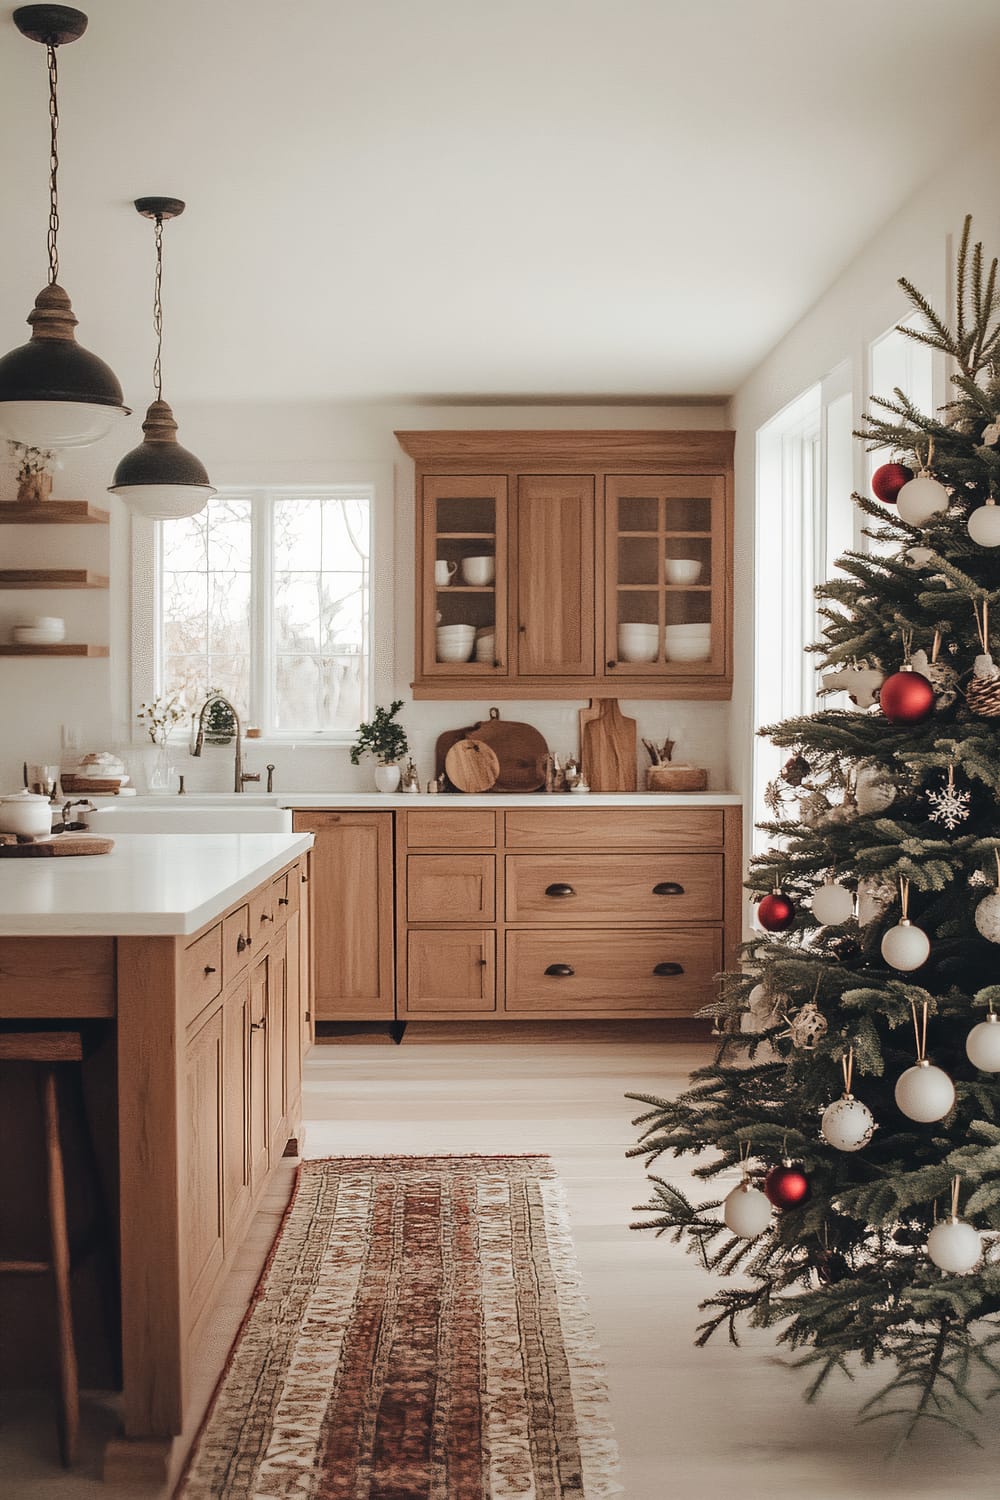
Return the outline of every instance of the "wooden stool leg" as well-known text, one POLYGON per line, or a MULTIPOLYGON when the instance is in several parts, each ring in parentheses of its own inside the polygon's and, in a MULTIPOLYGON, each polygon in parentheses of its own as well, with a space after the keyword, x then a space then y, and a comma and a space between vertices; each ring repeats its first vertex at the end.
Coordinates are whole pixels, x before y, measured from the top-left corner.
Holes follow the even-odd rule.
POLYGON ((60 1454, 64 1466, 69 1467, 75 1461, 79 1423, 79 1393, 70 1290, 70 1260, 67 1225, 64 1170, 59 1128, 59 1113, 55 1067, 43 1068, 42 1082, 47 1174, 50 1257, 56 1296, 59 1355, 59 1432, 60 1454))

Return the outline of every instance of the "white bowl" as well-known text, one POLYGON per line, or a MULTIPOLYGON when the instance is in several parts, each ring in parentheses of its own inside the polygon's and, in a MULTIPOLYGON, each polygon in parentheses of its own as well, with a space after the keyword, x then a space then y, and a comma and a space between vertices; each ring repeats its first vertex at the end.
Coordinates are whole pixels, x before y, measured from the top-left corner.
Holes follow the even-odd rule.
POLYGON ((694 559, 681 559, 666 557, 665 562, 666 574, 668 582, 679 585, 692 584, 697 582, 702 570, 702 564, 700 560, 694 559))
POLYGON ((65 625, 60 621, 60 628, 19 626, 13 628, 12 633, 13 641, 18 644, 31 645, 54 645, 63 641, 65 637, 65 625))
POLYGON ((711 636, 711 623, 702 623, 700 624, 688 624, 668 625, 664 628, 667 640, 696 639, 705 639, 711 636))
POLYGON ((667 643, 665 654, 667 660, 679 662, 693 662, 707 660, 711 654, 711 646, 709 642, 705 642, 693 640, 681 640, 667 643))
POLYGON ((492 554, 463 558, 461 562, 461 574, 464 582, 469 585, 476 586, 486 586, 493 582, 495 575, 495 560, 492 554))
POLYGON ((465 623, 453 623, 455 624, 441 625, 436 627, 438 636, 451 636, 455 637, 468 635, 471 639, 475 637, 476 628, 473 624, 465 623))
POLYGON ((438 642, 436 654, 438 662, 445 663, 468 662, 472 656, 473 644, 471 640, 466 643, 457 643, 453 644, 442 642, 438 642))

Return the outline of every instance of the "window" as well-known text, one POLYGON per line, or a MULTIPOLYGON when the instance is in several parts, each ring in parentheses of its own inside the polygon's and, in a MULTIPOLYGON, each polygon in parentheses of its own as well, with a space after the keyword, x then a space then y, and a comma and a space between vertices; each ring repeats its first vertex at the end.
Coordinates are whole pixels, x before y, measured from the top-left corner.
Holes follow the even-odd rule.
POLYGON ((371 485, 314 489, 230 489, 221 491, 197 517, 159 523, 156 681, 160 691, 179 691, 193 708, 213 689, 220 690, 265 737, 351 736, 372 705, 372 611, 370 582, 373 497, 371 485))
MULTIPOLYGON (((757 432, 756 584, 754 720, 762 726, 814 711, 819 701, 818 658, 804 649, 822 635, 814 588, 834 572, 836 559, 853 544, 852 468, 853 454, 850 364, 846 362, 787 406, 757 432)), ((766 784, 778 773, 787 753, 758 737, 754 746, 754 821, 770 818, 763 799, 766 784)), ((760 848, 767 842, 758 834, 760 848)))
MULTIPOLYGON (((920 316, 914 314, 873 341, 869 347, 869 388, 872 394, 893 401, 895 389, 900 389, 924 415, 933 414, 936 402, 934 391, 935 357, 932 349, 908 337, 900 328, 925 326, 920 316)), ((895 456, 886 449, 877 449, 867 454, 867 493, 871 496, 870 479, 875 470, 895 456)), ((894 554, 899 548, 894 544, 886 544, 869 537, 859 538, 859 547, 873 553, 894 554)), ((858 527, 871 525, 870 519, 858 513, 858 527)), ((873 407, 875 414, 886 415, 877 407, 873 407)))

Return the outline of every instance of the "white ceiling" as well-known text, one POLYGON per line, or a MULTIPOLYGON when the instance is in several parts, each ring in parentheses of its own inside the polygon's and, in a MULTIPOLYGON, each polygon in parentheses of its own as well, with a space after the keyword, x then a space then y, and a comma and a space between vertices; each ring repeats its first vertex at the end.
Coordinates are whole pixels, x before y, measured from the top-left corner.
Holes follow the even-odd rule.
MULTIPOLYGON (((165 231, 166 394, 170 400, 437 397, 652 397, 729 394, 893 211, 992 107, 1000 58, 1000 9, 995 0, 352 0, 91 0, 87 36, 60 52, 62 277, 80 320, 80 340, 114 364, 135 407, 149 395, 152 228, 129 207, 134 196, 159 193, 185 197, 189 211, 165 231)), ((47 125, 43 52, 14 31, 8 6, 0 15, 0 138, 4 143, 0 350, 22 342, 23 319, 45 279, 47 125)))

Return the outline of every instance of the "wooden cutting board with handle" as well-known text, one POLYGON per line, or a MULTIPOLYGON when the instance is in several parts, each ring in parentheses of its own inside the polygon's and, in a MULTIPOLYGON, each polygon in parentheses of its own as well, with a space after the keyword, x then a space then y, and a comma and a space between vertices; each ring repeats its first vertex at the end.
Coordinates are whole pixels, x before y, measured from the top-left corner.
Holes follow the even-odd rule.
POLYGON ((637 788, 637 750, 636 721, 623 715, 615 698, 591 700, 589 707, 579 711, 582 775, 591 791, 610 792, 634 792, 637 788))
POLYGON ((479 728, 478 723, 468 727, 444 732, 438 736, 435 749, 435 777, 440 778, 443 774, 447 775, 445 763, 448 751, 455 745, 467 737, 474 729, 479 728))
POLYGON ((114 841, 109 838, 94 836, 59 835, 47 840, 18 843, 15 835, 0 835, 0 858, 40 858, 106 854, 114 848, 114 841))
POLYGON ((481 793, 491 790, 496 784, 500 771, 500 763, 496 755, 489 746, 468 737, 459 741, 448 750, 445 761, 445 770, 449 780, 463 793, 481 793))
POLYGON ((523 722, 501 720, 498 708, 492 708, 488 719, 468 731, 468 737, 492 748, 499 762, 499 775, 494 790, 510 792, 532 792, 545 785, 545 769, 544 762, 548 749, 545 739, 535 727, 523 722))

